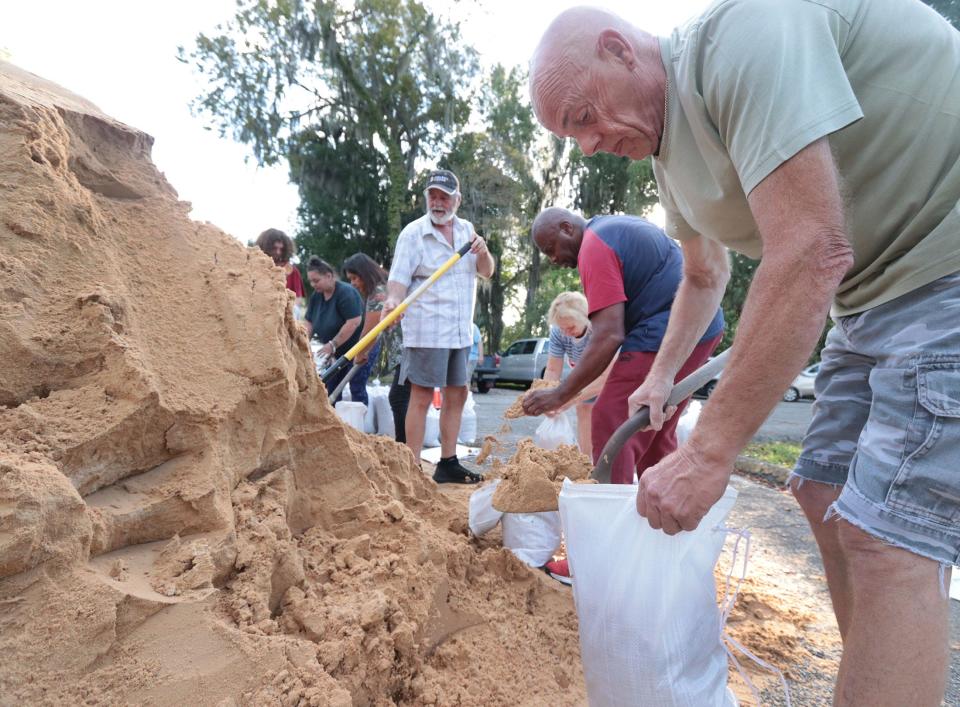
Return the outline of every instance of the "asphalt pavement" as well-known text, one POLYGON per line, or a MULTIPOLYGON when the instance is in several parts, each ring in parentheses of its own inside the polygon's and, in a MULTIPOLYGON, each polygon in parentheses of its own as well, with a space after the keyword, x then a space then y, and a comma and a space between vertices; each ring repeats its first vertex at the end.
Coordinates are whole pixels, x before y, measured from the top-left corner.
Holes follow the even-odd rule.
MULTIPOLYGON (((823 614, 830 614, 829 598, 823 581, 809 579, 823 576, 823 570, 814 540, 799 508, 788 493, 745 477, 735 477, 732 483, 741 495, 730 517, 731 525, 750 528, 757 546, 767 549, 784 566, 790 568, 791 581, 810 581, 810 601, 819 604, 823 614)), ((543 418, 521 418, 505 422, 502 414, 524 389, 518 388, 495 388, 486 394, 474 394, 478 421, 478 445, 486 435, 494 435, 501 444, 496 456, 506 460, 512 455, 518 441, 525 437, 532 437, 543 418)), ((801 441, 812 414, 812 402, 807 399, 790 403, 780 402, 753 438, 757 441, 780 440, 801 441)), ((829 702, 835 676, 806 666, 798 666, 795 675, 793 705, 821 705, 829 702)), ((951 599, 951 664, 945 705, 960 707, 960 602, 951 599)), ((784 705, 776 690, 763 690, 764 705, 784 705)))

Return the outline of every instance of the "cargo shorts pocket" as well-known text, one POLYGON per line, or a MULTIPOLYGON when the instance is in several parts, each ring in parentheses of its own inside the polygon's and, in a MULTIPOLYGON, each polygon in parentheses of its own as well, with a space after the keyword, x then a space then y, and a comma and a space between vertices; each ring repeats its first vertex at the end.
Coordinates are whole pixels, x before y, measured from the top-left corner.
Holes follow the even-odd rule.
POLYGON ((960 357, 923 361, 916 366, 917 403, 907 434, 909 445, 887 497, 887 503, 890 508, 909 512, 934 523, 955 525, 960 522, 960 357))

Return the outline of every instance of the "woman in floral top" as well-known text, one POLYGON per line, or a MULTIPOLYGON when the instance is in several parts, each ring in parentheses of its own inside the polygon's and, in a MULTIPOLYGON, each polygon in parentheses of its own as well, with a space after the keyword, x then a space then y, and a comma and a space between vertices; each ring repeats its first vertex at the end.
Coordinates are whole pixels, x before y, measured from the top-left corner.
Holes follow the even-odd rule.
MULTIPOLYGON (((386 350, 387 370, 394 370, 394 382, 391 387, 389 399, 394 418, 397 441, 404 442, 405 415, 409 396, 409 385, 401 386, 397 384, 399 364, 402 353, 402 344, 399 327, 393 327, 379 336, 373 345, 356 357, 355 363, 362 365, 350 382, 352 400, 367 403, 366 384, 372 369, 377 363, 382 348, 386 350)), ((359 292, 365 303, 365 313, 361 335, 365 335, 379 323, 386 295, 387 272, 370 257, 362 253, 356 253, 343 262, 343 270, 346 278, 359 292)))

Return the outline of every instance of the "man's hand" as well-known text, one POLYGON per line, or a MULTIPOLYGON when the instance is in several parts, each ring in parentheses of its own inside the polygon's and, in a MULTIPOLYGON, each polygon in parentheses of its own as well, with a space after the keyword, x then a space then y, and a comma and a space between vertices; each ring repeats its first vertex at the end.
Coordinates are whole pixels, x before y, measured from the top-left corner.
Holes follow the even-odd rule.
POLYGON ((484 239, 474 232, 471 244, 470 252, 478 256, 488 253, 488 249, 484 239))
POLYGON ((530 416, 536 416, 549 413, 558 410, 563 404, 563 400, 556 390, 538 390, 529 392, 524 396, 522 405, 525 413, 530 416))
POLYGON ((632 418, 641 406, 648 406, 650 410, 650 423, 647 429, 661 430, 666 421, 672 418, 677 409, 675 405, 663 410, 672 388, 672 382, 655 378, 648 375, 647 379, 628 397, 628 413, 632 418))
MULTIPOLYGON (((388 296, 384 301, 381 314, 381 320, 387 317, 392 311, 398 307, 401 302, 398 299, 388 296)), ((399 321, 404 317, 401 315, 393 322, 391 324, 388 328, 392 328, 396 326, 399 321)))
POLYGON ((724 493, 732 471, 732 464, 708 459, 691 440, 644 472, 640 479, 637 500, 637 512, 646 518, 652 528, 661 529, 669 535, 674 535, 683 530, 692 531, 724 493))

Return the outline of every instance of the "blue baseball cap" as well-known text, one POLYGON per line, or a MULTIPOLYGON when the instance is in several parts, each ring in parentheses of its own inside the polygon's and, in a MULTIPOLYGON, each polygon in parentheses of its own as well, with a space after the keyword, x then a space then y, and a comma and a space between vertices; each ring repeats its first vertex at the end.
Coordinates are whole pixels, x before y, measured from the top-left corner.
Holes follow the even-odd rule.
POLYGON ((428 176, 425 189, 427 191, 434 188, 439 189, 450 195, 454 195, 459 194, 459 180, 453 172, 448 170, 435 170, 428 176))

